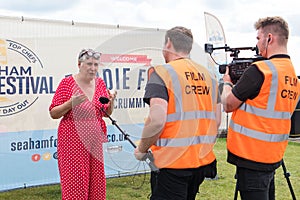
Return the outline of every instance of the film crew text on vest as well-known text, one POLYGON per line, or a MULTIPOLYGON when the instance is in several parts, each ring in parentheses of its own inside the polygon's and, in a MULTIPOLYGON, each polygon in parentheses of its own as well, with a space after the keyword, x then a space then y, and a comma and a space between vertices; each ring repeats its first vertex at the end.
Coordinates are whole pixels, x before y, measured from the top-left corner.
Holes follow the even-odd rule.
POLYGON ((298 79, 293 77, 287 76, 285 76, 285 85, 291 86, 288 88, 290 89, 283 89, 281 92, 281 97, 284 98, 295 100, 297 100, 298 93, 299 92, 295 91, 297 89, 297 85, 298 79), (295 90, 293 90, 294 88, 295 90))
POLYGON ((198 73, 187 71, 189 72, 185 72, 185 77, 187 81, 191 80, 195 82, 197 82, 197 84, 193 85, 187 85, 185 86, 185 90, 186 94, 194 94, 205 95, 209 95, 210 89, 210 87, 206 85, 200 85, 201 83, 205 83, 206 81, 206 79, 204 73, 196 72, 198 73), (198 85, 198 82, 202 82, 200 83, 198 85))

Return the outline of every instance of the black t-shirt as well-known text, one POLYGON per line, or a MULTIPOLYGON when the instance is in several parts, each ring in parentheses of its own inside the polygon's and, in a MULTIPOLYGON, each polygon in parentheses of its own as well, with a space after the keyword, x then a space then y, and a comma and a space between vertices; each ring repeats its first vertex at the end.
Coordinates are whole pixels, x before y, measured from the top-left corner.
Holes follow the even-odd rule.
POLYGON ((239 100, 244 102, 248 99, 254 99, 259 93, 264 80, 264 76, 262 72, 258 69, 256 65, 250 65, 245 71, 240 79, 234 87, 233 86, 232 92, 236 98, 240 99, 239 100))
POLYGON ((161 98, 167 101, 168 101, 169 98, 167 89, 164 82, 163 81, 157 74, 155 71, 153 72, 152 72, 147 83, 145 88, 145 92, 143 100, 149 105, 150 105, 150 99, 153 98, 161 98))

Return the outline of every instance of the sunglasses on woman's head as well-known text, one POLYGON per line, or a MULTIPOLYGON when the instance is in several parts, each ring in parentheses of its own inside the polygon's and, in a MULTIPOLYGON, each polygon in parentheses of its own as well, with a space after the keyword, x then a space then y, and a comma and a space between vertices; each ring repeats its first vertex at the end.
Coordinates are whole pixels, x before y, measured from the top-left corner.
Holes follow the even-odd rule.
POLYGON ((84 48, 84 51, 83 49, 79 55, 78 59, 82 58, 85 54, 86 55, 89 57, 93 57, 95 59, 99 59, 101 55, 102 54, 91 49, 87 49, 86 51, 84 48))

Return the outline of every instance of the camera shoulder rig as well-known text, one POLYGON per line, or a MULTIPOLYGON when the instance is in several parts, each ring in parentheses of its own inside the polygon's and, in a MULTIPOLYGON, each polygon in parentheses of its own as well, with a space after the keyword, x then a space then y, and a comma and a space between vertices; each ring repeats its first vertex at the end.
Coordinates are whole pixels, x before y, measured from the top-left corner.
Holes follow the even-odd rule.
POLYGON ((229 68, 229 73, 231 80, 234 84, 238 81, 246 69, 254 62, 262 60, 265 60, 265 58, 259 55, 258 56, 258 51, 257 47, 247 47, 231 48, 225 44, 225 46, 221 47, 216 47, 214 48, 212 44, 205 44, 205 52, 210 54, 211 57, 214 62, 218 65, 219 65, 219 73, 223 75, 226 71, 226 66, 230 67, 229 68), (231 63, 227 64, 219 64, 215 62, 211 54, 215 50, 225 49, 225 52, 231 52, 230 57, 234 57, 231 63), (242 51, 240 50, 247 50, 256 51, 256 55, 254 57, 250 58, 238 58, 238 54, 242 51))

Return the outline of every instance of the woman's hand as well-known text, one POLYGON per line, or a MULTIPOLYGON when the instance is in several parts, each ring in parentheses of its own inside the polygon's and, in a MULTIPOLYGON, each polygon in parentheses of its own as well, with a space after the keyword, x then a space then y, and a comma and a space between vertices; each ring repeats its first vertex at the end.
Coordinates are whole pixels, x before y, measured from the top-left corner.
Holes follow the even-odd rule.
POLYGON ((107 89, 109 96, 110 103, 112 100, 113 102, 116 97, 117 93, 116 89, 112 94, 109 89, 108 91, 107 89))
POLYGON ((87 96, 83 94, 80 94, 77 90, 75 93, 71 98, 72 103, 72 107, 74 107, 78 105, 87 100, 87 96))
POLYGON ((75 94, 67 101, 60 105, 56 106, 53 108, 52 108, 50 112, 50 116, 54 119, 58 119, 65 115, 67 113, 71 110, 76 106, 80 104, 86 100, 87 99, 86 95, 82 94, 78 93, 80 92, 75 92, 75 94))
POLYGON ((114 105, 114 101, 116 97, 117 93, 117 91, 115 91, 112 93, 109 91, 111 90, 107 90, 109 97, 109 103, 107 111, 108 115, 111 115, 113 111, 114 105))

